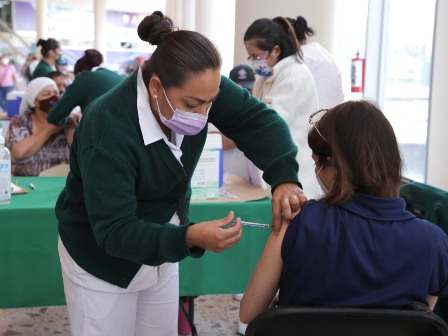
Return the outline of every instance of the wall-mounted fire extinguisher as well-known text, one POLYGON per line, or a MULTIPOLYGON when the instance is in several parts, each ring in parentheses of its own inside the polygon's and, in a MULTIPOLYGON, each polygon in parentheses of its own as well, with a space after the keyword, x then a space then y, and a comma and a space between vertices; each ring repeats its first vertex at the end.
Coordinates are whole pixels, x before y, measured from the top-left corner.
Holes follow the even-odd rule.
POLYGON ((365 63, 365 59, 359 57, 359 51, 357 51, 356 56, 356 57, 352 59, 351 64, 351 92, 364 92, 364 85, 365 63))

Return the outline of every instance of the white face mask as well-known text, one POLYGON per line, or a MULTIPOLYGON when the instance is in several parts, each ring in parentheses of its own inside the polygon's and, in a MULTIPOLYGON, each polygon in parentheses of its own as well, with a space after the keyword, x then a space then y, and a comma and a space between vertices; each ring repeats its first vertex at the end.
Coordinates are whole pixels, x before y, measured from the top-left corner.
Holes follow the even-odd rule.
POLYGON ((329 190, 324 184, 321 180, 319 176, 319 174, 323 168, 324 166, 323 164, 318 171, 317 170, 316 177, 317 181, 320 187, 325 194, 326 194, 330 191, 329 190))
POLYGON ((9 64, 9 59, 7 58, 2 58, 1 60, 2 64, 7 65, 9 64))

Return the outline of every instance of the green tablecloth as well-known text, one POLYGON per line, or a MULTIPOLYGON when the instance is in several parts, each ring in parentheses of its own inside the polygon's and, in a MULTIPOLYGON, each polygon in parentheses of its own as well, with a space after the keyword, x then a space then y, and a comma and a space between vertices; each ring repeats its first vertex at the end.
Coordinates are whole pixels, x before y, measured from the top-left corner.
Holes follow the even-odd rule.
MULTIPOLYGON (((65 304, 60 265, 57 249, 57 223, 54 213, 54 208, 57 198, 65 183, 65 177, 25 177, 17 179, 20 186, 30 190, 27 194, 13 195, 11 205, 0 205, 0 308, 14 308, 65 304), (36 186, 36 190, 32 190, 27 186, 31 182, 36 186)), ((251 272, 260 254, 270 230, 256 227, 244 227, 242 239, 238 245, 219 254, 208 252, 200 259, 187 258, 180 263, 180 296, 195 296, 209 294, 227 294, 243 292, 248 281, 251 272)), ((239 203, 192 203, 190 207, 190 219, 196 222, 224 217, 230 210, 234 210, 236 215, 247 221, 270 223, 271 219, 271 211, 270 198, 258 201, 239 203)))

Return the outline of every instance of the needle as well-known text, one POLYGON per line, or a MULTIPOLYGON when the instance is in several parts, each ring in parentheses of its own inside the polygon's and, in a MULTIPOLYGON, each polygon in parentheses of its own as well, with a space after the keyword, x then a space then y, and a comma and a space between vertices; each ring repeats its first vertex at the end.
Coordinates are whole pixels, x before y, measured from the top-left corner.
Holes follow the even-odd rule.
MULTIPOLYGON (((245 221, 241 221, 242 225, 245 226, 262 227, 270 228, 271 226, 272 225, 262 223, 258 223, 245 221)), ((231 224, 234 224, 235 222, 236 221, 232 221, 231 224)))

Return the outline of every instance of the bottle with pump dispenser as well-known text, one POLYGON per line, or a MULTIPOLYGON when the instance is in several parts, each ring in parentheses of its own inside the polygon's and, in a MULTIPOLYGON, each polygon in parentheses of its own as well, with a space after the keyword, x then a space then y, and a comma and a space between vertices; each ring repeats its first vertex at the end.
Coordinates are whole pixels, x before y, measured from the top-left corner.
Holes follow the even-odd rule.
POLYGON ((8 149, 5 145, 5 140, 2 132, 2 128, 0 128, 0 204, 9 204, 11 200, 11 158, 10 153, 8 149))

